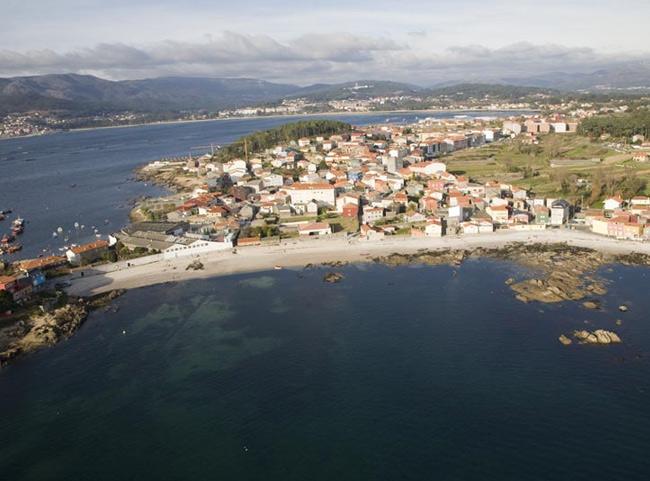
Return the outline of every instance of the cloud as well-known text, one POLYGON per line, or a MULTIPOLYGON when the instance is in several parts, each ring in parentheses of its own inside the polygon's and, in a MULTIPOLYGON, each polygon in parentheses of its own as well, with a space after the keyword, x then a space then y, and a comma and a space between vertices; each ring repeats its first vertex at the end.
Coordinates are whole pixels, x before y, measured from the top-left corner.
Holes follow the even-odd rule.
POLYGON ((461 45, 440 49, 421 32, 413 31, 406 43, 399 43, 389 38, 359 36, 346 33, 333 33, 304 35, 282 42, 267 35, 248 35, 226 32, 219 36, 209 36, 202 42, 165 41, 147 45, 135 46, 122 43, 102 43, 92 47, 61 53, 46 49, 22 52, 0 49, 0 75, 7 76, 67 72, 91 74, 110 79, 127 79, 168 76, 247 77, 302 84, 345 81, 369 78, 403 81, 422 85, 451 80, 486 80, 514 76, 526 76, 555 71, 586 72, 624 61, 648 59, 648 54, 626 55, 603 54, 591 48, 521 42, 494 49, 479 45, 461 45))

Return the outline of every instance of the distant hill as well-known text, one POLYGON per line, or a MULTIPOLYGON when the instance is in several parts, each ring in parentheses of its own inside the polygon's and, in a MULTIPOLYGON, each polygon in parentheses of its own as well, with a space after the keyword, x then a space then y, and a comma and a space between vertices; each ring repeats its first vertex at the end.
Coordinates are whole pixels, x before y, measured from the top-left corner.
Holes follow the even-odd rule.
POLYGON ((87 75, 63 74, 0 79, 0 113, 19 112, 34 110, 80 110, 89 111, 98 110, 119 111, 130 110, 145 111, 196 110, 201 109, 214 110, 245 105, 255 102, 276 99, 300 90, 299 86, 278 84, 252 79, 223 79, 171 77, 130 81, 110 81, 87 75))
POLYGON ((645 91, 650 92, 650 65, 641 63, 625 64, 602 69, 589 73, 573 73, 555 72, 524 78, 508 78, 502 79, 508 83, 518 85, 551 88, 566 92, 581 91, 599 92, 618 91, 645 91))
POLYGON ((312 101, 324 101, 343 100, 353 98, 364 99, 379 96, 406 95, 418 94, 424 88, 409 84, 388 81, 360 80, 359 81, 328 85, 329 84, 318 84, 303 88, 296 92, 290 95, 290 97, 306 97, 312 101))
POLYGON ((522 86, 510 84, 473 83, 471 84, 457 84, 429 89, 421 91, 421 94, 425 94, 433 97, 447 97, 452 100, 459 101, 464 101, 472 98, 476 98, 480 99, 488 96, 494 100, 509 101, 521 100, 538 95, 555 95, 559 93, 556 89, 522 86))

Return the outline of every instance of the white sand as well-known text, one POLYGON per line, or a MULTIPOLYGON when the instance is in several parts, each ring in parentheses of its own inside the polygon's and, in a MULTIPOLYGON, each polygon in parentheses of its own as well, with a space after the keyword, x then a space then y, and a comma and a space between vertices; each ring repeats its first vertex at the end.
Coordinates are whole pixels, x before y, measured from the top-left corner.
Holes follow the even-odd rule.
POLYGON ((121 288, 128 289, 168 282, 270 270, 276 266, 289 267, 303 266, 308 263, 317 264, 330 261, 369 262, 372 257, 394 253, 413 253, 422 249, 470 249, 478 247, 499 247, 511 242, 546 243, 566 242, 570 245, 590 248, 607 253, 625 253, 636 252, 650 254, 650 243, 617 240, 580 231, 557 230, 522 232, 504 231, 490 234, 425 238, 386 237, 383 241, 373 242, 348 241, 344 239, 310 239, 306 241, 290 241, 280 246, 262 246, 240 247, 236 255, 230 251, 157 262, 141 266, 126 268, 113 272, 85 276, 71 281, 71 285, 67 290, 70 295, 87 296, 121 288), (197 258, 204 264, 204 270, 185 270, 186 266, 197 258))

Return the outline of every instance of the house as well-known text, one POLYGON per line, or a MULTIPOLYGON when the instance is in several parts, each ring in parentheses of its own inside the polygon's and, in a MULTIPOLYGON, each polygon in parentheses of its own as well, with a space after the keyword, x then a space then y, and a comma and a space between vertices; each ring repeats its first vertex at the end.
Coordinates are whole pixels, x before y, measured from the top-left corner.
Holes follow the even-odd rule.
POLYGON ((327 235, 332 234, 332 230, 330 224, 326 222, 311 222, 309 223, 301 224, 299 227, 299 235, 302 236, 323 235, 327 235))
POLYGON ((12 276, 0 276, 0 291, 5 291, 11 293, 12 295, 18 283, 17 278, 12 276))
POLYGON ((507 223, 509 216, 509 208, 505 205, 492 205, 487 207, 486 212, 491 217, 494 222, 499 223, 507 223))
POLYGON ((30 274, 35 271, 39 271, 51 269, 65 265, 67 262, 67 258, 62 256, 50 256, 48 257, 21 261, 17 263, 17 268, 25 273, 30 274))
POLYGON ((533 213, 535 216, 535 224, 548 224, 551 222, 550 209, 544 206, 537 205, 533 207, 533 213))
POLYGON ((486 233, 490 233, 494 232, 494 225, 492 221, 488 219, 477 219, 476 222, 478 225, 479 230, 479 234, 486 233))
POLYGON ((347 203, 349 204, 344 204, 343 207, 342 217, 347 218, 358 218, 359 208, 356 204, 347 203))
POLYGON ((384 232, 380 229, 372 227, 368 225, 362 225, 360 228, 359 240, 368 241, 378 241, 383 240, 384 236, 385 236, 384 232))
POLYGON ((615 196, 614 197, 610 197, 605 200, 604 205, 604 209, 607 210, 614 210, 623 206, 623 200, 621 197, 615 196))
POLYGON ((466 221, 468 222, 463 222, 459 225, 461 233, 470 235, 473 234, 478 234, 479 232, 479 227, 478 223, 470 221, 466 221))
POLYGON ((644 152, 638 152, 633 156, 633 160, 637 162, 647 162, 649 161, 649 157, 648 153, 644 152))
POLYGON ((362 216, 362 222, 368 224, 376 222, 384 217, 384 208, 364 208, 362 216))
POLYGON ((428 219, 424 227, 424 232, 425 236, 430 237, 442 237, 444 234, 444 225, 441 219, 428 219))
POLYGON ((630 200, 630 204, 633 206, 650 206, 650 197, 646 196, 635 196, 630 200))
POLYGON ((405 221, 409 223, 414 223, 423 222, 427 220, 426 216, 423 214, 419 212, 417 212, 413 210, 410 210, 406 212, 405 217, 405 221))
POLYGON ((96 242, 88 244, 68 250, 66 253, 66 257, 71 264, 79 266, 87 264, 99 259, 103 253, 107 252, 109 245, 107 241, 100 240, 96 242))
POLYGON ((570 213, 570 204, 566 201, 562 199, 559 199, 554 201, 551 205, 551 225, 555 225, 559 226, 562 225, 568 221, 570 213))

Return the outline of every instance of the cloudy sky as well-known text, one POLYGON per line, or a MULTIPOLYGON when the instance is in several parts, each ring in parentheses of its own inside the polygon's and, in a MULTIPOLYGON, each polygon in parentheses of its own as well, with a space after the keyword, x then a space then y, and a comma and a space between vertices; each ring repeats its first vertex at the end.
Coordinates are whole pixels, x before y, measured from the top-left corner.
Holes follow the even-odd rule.
POLYGON ((0 77, 69 72, 91 74, 110 79, 133 79, 173 75, 219 77, 247 77, 305 85, 317 82, 333 82, 366 79, 397 80, 423 85, 452 80, 477 80, 512 76, 523 77, 552 71, 587 72, 624 62, 640 62, 647 65, 650 58, 650 2, 646 0, 497 0, 394 0, 352 1, 242 0, 0 0, 0 77))

